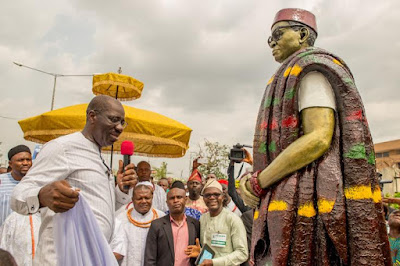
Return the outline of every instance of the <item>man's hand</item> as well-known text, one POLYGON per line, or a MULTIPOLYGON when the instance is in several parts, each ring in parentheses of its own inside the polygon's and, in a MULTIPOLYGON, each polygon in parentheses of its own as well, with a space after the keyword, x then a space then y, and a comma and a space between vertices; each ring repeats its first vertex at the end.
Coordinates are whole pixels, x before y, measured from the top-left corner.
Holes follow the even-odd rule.
POLYGON ((196 238, 196 245, 189 245, 184 251, 187 256, 193 258, 197 258, 200 253, 200 249, 201 249, 200 245, 199 240, 200 239, 196 238))
POLYGON ((38 196, 41 207, 47 207, 57 213, 65 212, 74 207, 75 203, 79 200, 79 189, 73 190, 69 184, 65 179, 61 181, 56 181, 49 184, 43 187, 39 192, 38 196))
POLYGON ((127 187, 131 188, 135 187, 138 181, 136 171, 134 170, 135 166, 133 163, 130 164, 125 167, 125 170, 123 167, 123 161, 119 159, 119 168, 117 174, 117 182, 120 190, 125 193, 128 194, 129 189, 124 189, 124 186, 129 186, 127 187))
POLYGON ((207 259, 203 261, 200 265, 201 266, 212 266, 213 265, 213 261, 209 259, 207 259))
POLYGON ((251 188, 250 182, 249 179, 253 177, 252 176, 250 173, 241 178, 239 187, 240 187, 241 196, 243 199, 246 205, 254 209, 255 208, 259 205, 260 199, 256 196, 254 194, 251 188))
POLYGON ((192 167, 192 171, 196 169, 201 165, 203 165, 197 161, 199 160, 197 159, 201 158, 200 157, 196 158, 194 161, 193 159, 192 167))
POLYGON ((243 148, 242 150, 244 151, 245 155, 245 157, 242 162, 245 162, 251 165, 253 165, 253 159, 250 153, 247 149, 243 148))

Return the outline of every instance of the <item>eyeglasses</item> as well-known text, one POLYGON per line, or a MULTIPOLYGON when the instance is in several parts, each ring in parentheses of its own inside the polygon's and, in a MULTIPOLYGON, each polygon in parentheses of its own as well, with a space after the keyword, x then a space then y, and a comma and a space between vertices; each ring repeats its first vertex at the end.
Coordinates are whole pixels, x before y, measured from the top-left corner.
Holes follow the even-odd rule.
POLYGON ((204 198, 209 199, 213 197, 216 198, 220 197, 222 194, 220 193, 206 193, 208 194, 204 194, 203 197, 204 198))
POLYGON ((283 31, 282 30, 282 29, 287 28, 293 28, 294 30, 298 30, 295 28, 298 28, 302 26, 300 25, 286 25, 288 26, 283 26, 276 28, 269 38, 268 39, 268 45, 270 46, 273 41, 277 42, 278 41, 279 41, 285 32, 283 31))
POLYGON ((111 123, 115 126, 118 126, 116 125, 121 124, 122 128, 125 129, 128 124, 124 119, 117 116, 108 116, 99 111, 95 110, 94 111, 94 112, 103 116, 104 117, 111 123))

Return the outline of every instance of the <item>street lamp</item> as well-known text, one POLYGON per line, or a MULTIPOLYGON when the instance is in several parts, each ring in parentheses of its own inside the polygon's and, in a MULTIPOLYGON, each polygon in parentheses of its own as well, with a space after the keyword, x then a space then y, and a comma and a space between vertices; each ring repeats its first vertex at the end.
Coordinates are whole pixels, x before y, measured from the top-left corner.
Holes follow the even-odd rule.
POLYGON ((54 77, 54 82, 52 96, 51 107, 51 111, 52 111, 54 107, 54 103, 56 86, 57 77, 63 77, 80 76, 93 76, 93 74, 87 75, 76 75, 78 74, 73 75, 69 75, 61 74, 51 73, 38 69, 31 67, 15 62, 12 62, 16 65, 20 67, 23 67, 28 68, 35 71, 40 72, 45 74, 50 75, 54 77))

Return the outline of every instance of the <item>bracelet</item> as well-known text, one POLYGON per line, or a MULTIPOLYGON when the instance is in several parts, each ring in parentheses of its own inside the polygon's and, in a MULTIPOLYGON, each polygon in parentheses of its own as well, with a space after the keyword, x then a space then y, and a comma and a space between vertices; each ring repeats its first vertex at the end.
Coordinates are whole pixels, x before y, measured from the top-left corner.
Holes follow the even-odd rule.
POLYGON ((266 190, 262 189, 257 178, 259 174, 262 171, 256 171, 252 176, 250 180, 250 184, 253 191, 256 195, 256 196, 260 198, 266 194, 266 190))

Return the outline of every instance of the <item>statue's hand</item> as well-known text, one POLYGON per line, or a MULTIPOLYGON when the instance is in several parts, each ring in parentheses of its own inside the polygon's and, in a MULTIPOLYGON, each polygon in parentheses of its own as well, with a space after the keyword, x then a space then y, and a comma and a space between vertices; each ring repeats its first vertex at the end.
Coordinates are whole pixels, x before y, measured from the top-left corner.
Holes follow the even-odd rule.
POLYGON ((255 195, 252 190, 251 187, 249 179, 253 177, 252 176, 250 173, 245 176, 242 177, 240 181, 240 190, 242 199, 244 200, 245 204, 254 209, 255 208, 259 205, 260 199, 256 196, 255 195))

